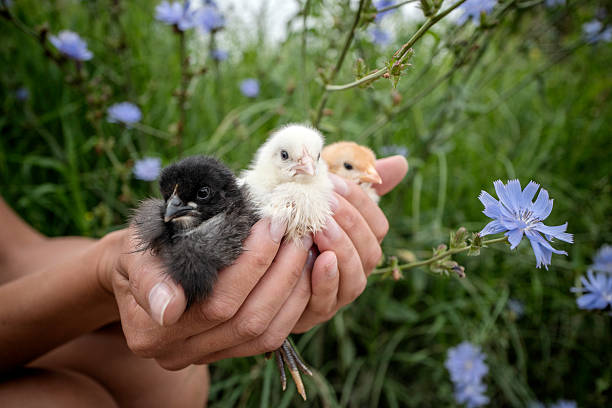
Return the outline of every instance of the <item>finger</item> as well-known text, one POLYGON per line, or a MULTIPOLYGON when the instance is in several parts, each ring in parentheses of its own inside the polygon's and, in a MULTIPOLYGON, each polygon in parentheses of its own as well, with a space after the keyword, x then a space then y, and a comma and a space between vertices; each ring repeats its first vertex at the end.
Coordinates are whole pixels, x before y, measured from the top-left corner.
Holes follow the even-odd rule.
POLYGON ((260 280, 244 302, 240 309, 230 321, 220 324, 205 332, 191 337, 178 350, 165 356, 165 360, 171 361, 179 367, 199 360, 202 356, 204 351, 208 354, 244 343, 260 336, 265 332, 288 298, 302 275, 309 249, 312 244, 312 239, 308 236, 301 242, 284 241, 274 261, 267 272, 260 280))
POLYGON ((383 212, 378 206, 367 194, 360 186, 353 182, 342 178, 333 174, 328 174, 334 186, 334 191, 340 195, 355 207, 359 211, 380 243, 387 232, 389 227, 388 222, 383 212))
POLYGON ((164 267, 160 258, 153 255, 148 251, 134 252, 137 247, 133 234, 129 230, 128 235, 130 251, 120 256, 118 266, 118 272, 129 282, 129 290, 138 304, 161 326, 175 323, 184 312, 186 305, 186 300, 183 289, 174 282, 164 271, 164 267))
POLYGON ((380 184, 374 186, 379 195, 384 195, 393 189, 405 176, 408 170, 408 163, 403 156, 393 156, 377 160, 375 165, 377 171, 381 177, 383 182, 380 184))
POLYGON ((257 284, 273 261, 277 253, 281 240, 286 228, 286 224, 280 224, 273 220, 265 219, 257 222, 253 227, 243 247, 243 252, 232 265, 220 271, 212 293, 208 298, 193 306, 185 315, 184 324, 192 329, 186 335, 194 335, 232 318, 238 311, 249 294, 257 284))
POLYGON ((311 275, 311 283, 312 293, 307 307, 295 326, 293 330, 294 333, 301 333, 309 330, 315 325, 327 320, 336 312, 339 282, 338 263, 335 253, 331 251, 326 251, 318 256, 315 262, 311 275))
POLYGON ((347 234, 351 240, 361 260, 363 268, 367 276, 376 267, 382 255, 382 251, 377 238, 374 234, 365 220, 357 209, 351 205, 341 196, 335 194, 332 204, 333 217, 340 226, 347 234))
POLYGON ((264 333, 252 340, 233 347, 216 352, 205 357, 201 363, 208 363, 231 357, 235 357, 250 356, 260 354, 278 349, 288 336, 305 309, 311 295, 311 288, 310 283, 311 279, 310 268, 306 266, 302 269, 302 274, 297 284, 290 295, 264 333))
POLYGON ((359 256, 353 244, 345 232, 340 227, 333 218, 330 218, 324 230, 314 235, 314 240, 321 252, 329 251, 333 251, 336 255, 338 263, 339 273, 338 305, 341 307, 351 302, 361 294, 365 288, 367 281, 359 256))

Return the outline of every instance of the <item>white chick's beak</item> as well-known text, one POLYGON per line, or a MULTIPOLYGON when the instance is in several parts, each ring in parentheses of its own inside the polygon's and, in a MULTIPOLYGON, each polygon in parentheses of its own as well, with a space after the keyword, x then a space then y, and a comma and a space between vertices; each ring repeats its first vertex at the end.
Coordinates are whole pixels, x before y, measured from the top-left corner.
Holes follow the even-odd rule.
POLYGON ((314 159, 312 157, 308 152, 305 147, 303 147, 302 154, 297 160, 297 164, 293 166, 293 171, 294 169, 296 175, 299 174, 303 174, 313 176, 315 173, 314 159))
POLYGON ((365 173, 360 176, 359 179, 361 182, 368 183, 381 184, 382 180, 380 176, 374 167, 375 166, 370 166, 366 169, 365 173))

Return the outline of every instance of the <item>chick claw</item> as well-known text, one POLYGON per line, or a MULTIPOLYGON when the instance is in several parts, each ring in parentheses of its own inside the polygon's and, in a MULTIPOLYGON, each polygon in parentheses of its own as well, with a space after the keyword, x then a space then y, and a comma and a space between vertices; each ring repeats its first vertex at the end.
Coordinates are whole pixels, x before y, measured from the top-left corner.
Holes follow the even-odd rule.
POLYGON ((297 390, 304 400, 307 399, 304 385, 300 375, 300 371, 305 374, 312 376, 312 372, 301 359, 297 352, 288 340, 286 338, 285 340, 280 348, 274 351, 276 363, 279 371, 283 392, 286 388, 286 382, 285 363, 288 367, 291 375, 296 385, 297 390))

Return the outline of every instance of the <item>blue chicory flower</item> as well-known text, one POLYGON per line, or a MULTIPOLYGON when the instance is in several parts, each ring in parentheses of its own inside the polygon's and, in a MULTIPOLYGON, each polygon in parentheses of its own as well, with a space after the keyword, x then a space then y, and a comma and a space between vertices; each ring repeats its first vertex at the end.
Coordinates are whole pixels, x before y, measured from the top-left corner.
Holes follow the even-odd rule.
POLYGON ((134 165, 133 172, 135 178, 144 181, 154 181, 159 176, 161 169, 161 159, 154 157, 149 157, 141 160, 137 160, 134 165))
POLYGON ((612 273, 612 246, 608 245, 603 245, 598 251, 595 256, 593 265, 591 265, 590 269, 597 271, 612 273))
POLYGON ((120 122, 128 125, 139 122, 142 116, 141 110, 135 104, 128 102, 123 102, 112 105, 108 108, 107 112, 108 116, 107 120, 112 123, 116 123, 120 122))
POLYGON ((606 42, 612 42, 612 27, 604 27, 602 22, 596 19, 591 21, 583 24, 582 28, 584 37, 587 42, 593 44, 601 41, 606 42))
POLYGON ((566 3, 566 0, 545 0, 545 6, 549 8, 550 8, 567 4, 566 3))
POLYGON ((211 52, 211 56, 214 60, 221 61, 227 60, 229 55, 227 51, 225 50, 220 49, 216 49, 211 52))
POLYGON ((250 78, 243 80, 240 84, 240 89, 243 95, 250 98, 254 98, 258 96, 260 89, 259 82, 255 79, 250 78))
POLYGON ((391 38, 390 34, 386 31, 378 27, 373 27, 370 31, 371 38, 374 43, 383 46, 389 45, 391 42, 391 38))
POLYGON ((163 23, 176 26, 179 30, 184 31, 195 26, 195 21, 196 11, 191 9, 191 5, 190 1, 186 1, 183 5, 178 2, 174 2, 162 1, 155 9, 156 13, 155 18, 163 23))
POLYGON ((555 403, 550 405, 549 404, 549 408, 577 408, 577 403, 574 401, 564 400, 560 400, 555 403))
POLYGON ((552 247, 549 242, 556 238, 569 243, 573 243, 573 235, 565 232, 567 228, 567 223, 557 226, 547 226, 542 223, 549 215, 553 206, 553 200, 549 198, 547 190, 541 189, 535 202, 531 202, 540 185, 531 180, 522 192, 519 180, 510 180, 505 186, 500 179, 494 182, 496 192, 500 200, 498 201, 485 191, 481 191, 479 199, 486 208, 482 212, 493 220, 480 231, 481 236, 505 232, 512 249, 516 248, 522 239, 523 235, 527 236, 532 246, 536 259, 538 268, 543 265, 547 269, 551 262, 552 253, 567 255, 565 251, 557 250, 552 247))
POLYGON ((63 30, 56 36, 53 35, 49 36, 49 40, 61 53, 70 58, 79 61, 86 61, 91 59, 94 55, 87 48, 87 44, 77 33, 67 30, 63 30))
POLYGON ((524 314, 524 308, 525 310, 524 303, 517 299, 512 298, 507 301, 507 305, 510 311, 514 313, 518 318, 522 317, 524 314))
POLYGON ((456 21, 456 25, 463 25, 467 20, 471 19, 474 24, 479 25, 481 13, 489 14, 493 9, 497 2, 497 0, 467 0, 457 8, 463 12, 456 21))
POLYGON ((19 87, 15 92, 15 96, 17 99, 18 100, 23 102, 29 98, 29 92, 28 88, 24 87, 19 87))
POLYGON ((454 394, 455 400, 460 404, 465 404, 468 408, 472 408, 479 407, 485 405, 489 403, 489 399, 484 393, 486 390, 486 385, 480 382, 472 382, 474 383, 460 384, 456 384, 454 394))
POLYGON ((447 355, 445 366, 448 370, 452 381, 456 384, 467 384, 480 382, 483 376, 488 373, 488 366, 484 363, 485 355, 481 351, 480 347, 474 345, 469 342, 465 341, 454 347, 449 349, 447 355))
POLYGON ((576 293, 585 293, 577 299, 577 304, 579 308, 587 310, 598 309, 605 309, 608 305, 612 306, 612 275, 607 273, 595 273, 590 269, 587 273, 587 277, 582 276, 581 281, 584 287, 580 288, 575 287, 570 290, 576 293))
POLYGON ((215 4, 209 4, 211 5, 206 5, 199 10, 197 17, 197 21, 204 31, 209 32, 215 31, 221 29, 225 26, 225 20, 223 16, 218 9, 215 4))

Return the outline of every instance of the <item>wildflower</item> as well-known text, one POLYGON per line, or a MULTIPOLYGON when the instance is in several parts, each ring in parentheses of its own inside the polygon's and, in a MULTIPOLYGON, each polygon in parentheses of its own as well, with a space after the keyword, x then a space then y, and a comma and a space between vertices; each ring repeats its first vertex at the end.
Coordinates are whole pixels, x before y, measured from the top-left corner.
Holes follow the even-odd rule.
POLYGON ((408 153, 408 149, 406 146, 396 145, 385 145, 380 148, 380 152, 381 156, 402 155, 400 156, 408 157, 409 151, 408 153))
POLYGON ((488 374, 488 366, 484 363, 485 355, 481 351, 480 347, 474 345, 469 342, 465 341, 453 348, 449 349, 445 366, 450 373, 451 379, 454 383, 465 384, 480 381, 484 375, 488 374))
POLYGON ((547 226, 542 223, 549 215, 553 206, 553 200, 549 199, 547 190, 541 189, 535 202, 531 202, 540 185, 531 180, 522 192, 519 180, 509 180, 506 186, 499 180, 494 182, 495 189, 500 200, 498 201, 485 191, 481 191, 479 199, 486 208, 482 212, 493 220, 480 231, 480 235, 484 236, 505 231, 512 249, 516 248, 522 239, 523 234, 527 236, 532 246, 536 259, 538 269, 542 264, 547 269, 551 262, 552 253, 567 255, 565 251, 557 250, 552 247, 549 242, 556 238, 569 243, 573 243, 573 235, 565 232, 567 228, 567 223, 557 226, 547 226))
POLYGON ((229 55, 227 51, 225 50, 219 49, 212 50, 211 55, 211 56, 214 60, 221 61, 227 60, 227 59, 229 55))
POLYGON ((391 38, 390 34, 386 31, 378 27, 375 27, 370 30, 370 34, 373 42, 378 45, 385 46, 391 43, 391 38))
POLYGON ((49 38, 50 41, 60 52, 68 57, 78 61, 86 61, 91 59, 93 55, 87 48, 87 44, 77 33, 67 30, 62 30, 57 36, 51 35, 49 38))
POLYGON ((558 6, 565 5, 566 4, 566 0, 546 0, 545 2, 545 6, 549 8, 558 6))
MULTIPOLYGON (((395 2, 391 0, 379 0, 374 3, 374 7, 378 10, 379 10, 392 6, 395 2)), ((378 12, 376 16, 376 21, 380 21, 384 16, 395 12, 398 9, 393 9, 385 11, 380 12, 378 12)))
POLYGON ((260 90, 259 83, 256 79, 250 78, 243 80, 240 84, 240 89, 243 95, 250 98, 254 98, 258 96, 260 90))
POLYGON ((612 42, 612 27, 604 27, 602 22, 596 19, 591 21, 583 24, 582 28, 583 32, 586 42, 593 44, 601 41, 606 42, 612 42))
POLYGON ((16 99, 23 102, 29 98, 29 92, 28 88, 24 87, 20 87, 15 91, 15 95, 16 99))
POLYGON ((581 281, 584 286, 583 288, 572 287, 571 292, 580 293, 588 292, 577 299, 577 303, 579 308, 587 310, 598 309, 605 309, 608 305, 612 305, 612 275, 605 273, 594 273, 591 269, 587 273, 587 279, 583 276, 581 277, 581 281))
POLYGON ((150 157, 140 160, 136 160, 133 170, 134 178, 145 181, 154 181, 159 176, 161 169, 161 159, 154 157, 150 157))
POLYGON ((190 1, 186 1, 182 6, 179 2, 174 2, 162 1, 155 9, 156 13, 155 18, 163 23, 176 26, 179 30, 184 31, 193 27, 194 27, 195 23, 194 19, 196 12, 190 8, 190 1))
POLYGON ((555 403, 550 405, 549 408, 577 408, 577 405, 575 401, 564 400, 560 400, 555 403))
POLYGON ((608 245, 603 245, 598 251, 594 258, 594 263, 590 268, 596 271, 607 272, 612 273, 612 246, 608 245))
POLYGON ((225 20, 223 16, 218 9, 214 4, 205 5, 201 10, 199 10, 197 18, 199 25, 207 32, 212 32, 221 29, 225 26, 225 20))
POLYGON ((142 116, 141 111, 135 104, 128 102, 121 102, 123 103, 118 103, 111 106, 107 109, 108 116, 107 120, 112 123, 116 123, 120 122, 126 124, 132 124, 140 121, 142 116))
POLYGON ((466 404, 467 408, 479 407, 488 404, 489 399, 484 393, 486 390, 486 386, 480 382, 473 382, 475 383, 461 384, 457 384, 455 387, 455 393, 454 391, 455 400, 460 404, 466 404))
POLYGON ((467 20, 471 19, 474 24, 478 25, 480 21, 480 17, 482 13, 489 14, 493 9, 497 2, 497 0, 467 0, 457 8, 463 12, 458 18, 456 22, 457 25, 463 25, 467 20))

